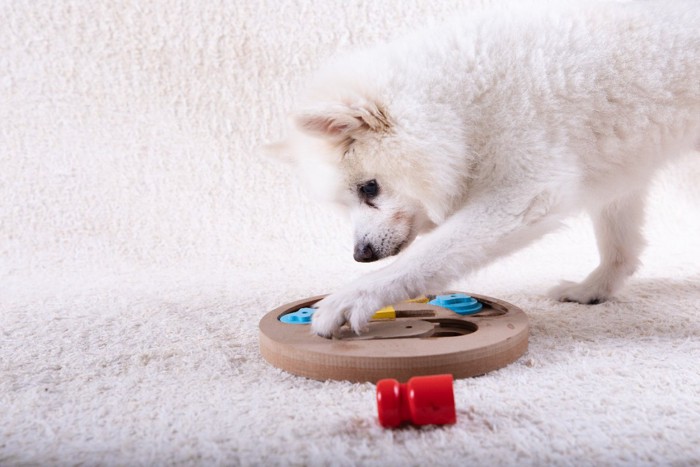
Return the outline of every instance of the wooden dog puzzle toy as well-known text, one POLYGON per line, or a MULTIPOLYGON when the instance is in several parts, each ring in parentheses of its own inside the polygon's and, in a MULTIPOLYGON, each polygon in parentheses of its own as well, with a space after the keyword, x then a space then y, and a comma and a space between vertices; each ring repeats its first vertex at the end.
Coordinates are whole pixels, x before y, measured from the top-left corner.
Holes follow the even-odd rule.
POLYGON ((318 380, 332 379, 359 382, 375 382, 387 378, 405 381, 414 376, 450 374, 457 378, 480 375, 505 366, 519 358, 527 350, 529 329, 527 316, 516 306, 495 298, 458 292, 441 295, 421 297, 379 310, 370 321, 366 330, 358 336, 344 325, 330 340, 313 334, 310 327, 315 304, 325 296, 311 297, 283 305, 264 315, 259 324, 260 350, 264 359, 274 366, 294 374, 318 380))
POLYGON ((456 413, 453 388, 453 377, 449 374, 441 375, 414 377, 403 384, 394 379, 384 379, 377 382, 376 391, 378 418, 380 425, 386 428, 392 428, 397 427, 406 422, 416 425, 440 425, 456 423, 456 413))

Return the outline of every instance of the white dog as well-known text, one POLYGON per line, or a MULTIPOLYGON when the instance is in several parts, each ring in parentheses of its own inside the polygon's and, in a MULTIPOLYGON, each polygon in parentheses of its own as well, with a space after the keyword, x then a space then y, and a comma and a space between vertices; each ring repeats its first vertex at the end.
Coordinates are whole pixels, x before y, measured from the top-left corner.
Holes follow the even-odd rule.
POLYGON ((475 11, 447 25, 334 61, 316 76, 304 106, 294 116, 295 124, 288 139, 268 148, 283 158, 296 161, 310 186, 348 208, 355 227, 355 259, 370 262, 402 252, 393 263, 354 282, 318 303, 312 330, 328 337, 346 322, 359 333, 377 308, 425 293, 442 291, 449 283, 499 257, 510 253, 558 227, 562 218, 586 209, 593 217, 600 253, 600 265, 580 284, 564 282, 552 292, 560 300, 592 304, 607 300, 637 268, 644 242, 640 231, 646 190, 655 170, 682 153, 700 149, 700 2, 671 1, 618 4, 589 3, 555 7, 521 3, 475 11), (407 248, 419 234, 422 240, 407 248))

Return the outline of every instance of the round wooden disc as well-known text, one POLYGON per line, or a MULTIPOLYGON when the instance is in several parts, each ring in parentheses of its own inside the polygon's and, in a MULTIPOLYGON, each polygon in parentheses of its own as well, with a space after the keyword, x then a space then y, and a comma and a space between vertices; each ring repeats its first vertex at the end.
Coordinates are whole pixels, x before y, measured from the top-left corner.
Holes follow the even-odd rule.
POLYGON ((294 374, 318 380, 332 379, 359 382, 375 382, 386 377, 404 381, 414 376, 449 373, 458 378, 480 375, 502 367, 516 360, 527 350, 529 329, 527 316, 517 307, 502 300, 468 293, 483 304, 482 312, 468 316, 463 316, 444 308, 424 303, 403 303, 395 305, 396 318, 391 320, 372 320, 367 330, 358 336, 345 327, 331 340, 312 334, 309 324, 287 324, 280 321, 280 317, 304 307, 310 307, 325 296, 311 297, 281 306, 265 315, 259 323, 261 353, 270 364, 294 374))

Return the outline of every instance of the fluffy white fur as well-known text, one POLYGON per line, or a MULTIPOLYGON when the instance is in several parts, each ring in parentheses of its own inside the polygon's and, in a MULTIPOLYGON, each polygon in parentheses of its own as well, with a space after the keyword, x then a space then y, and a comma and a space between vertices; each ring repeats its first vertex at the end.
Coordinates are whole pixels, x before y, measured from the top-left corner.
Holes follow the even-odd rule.
POLYGON ((287 140, 274 146, 273 151, 298 162, 309 185, 348 209, 355 223, 356 251, 372 251, 376 260, 404 250, 393 263, 342 288, 319 303, 312 329, 327 337, 346 322, 360 333, 375 309, 421 293, 440 291, 454 280, 524 246, 556 228, 565 217, 585 209, 593 216, 600 253, 600 265, 580 284, 565 282, 551 292, 556 299, 594 304, 609 299, 637 267, 644 242, 641 232, 645 194, 653 173, 675 157, 700 147, 700 9, 695 2, 677 2, 673 8, 647 3, 552 6, 516 4, 469 13, 447 25, 335 60, 317 74, 287 140), (374 179, 380 188, 377 195, 368 200, 359 187, 374 179), (420 234, 421 240, 406 248, 420 234))

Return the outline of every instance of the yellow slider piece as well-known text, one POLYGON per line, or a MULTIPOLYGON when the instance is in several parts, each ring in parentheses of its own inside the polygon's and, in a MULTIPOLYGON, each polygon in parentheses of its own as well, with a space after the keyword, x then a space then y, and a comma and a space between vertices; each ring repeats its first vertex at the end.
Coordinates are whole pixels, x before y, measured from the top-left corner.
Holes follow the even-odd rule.
POLYGON ((393 306, 387 306, 375 312, 371 319, 376 320, 387 320, 396 318, 396 312, 393 306))
MULTIPOLYGON (((375 312, 371 319, 376 320, 388 320, 396 318, 396 311, 394 307, 390 305, 383 308, 375 312)), ((429 298, 425 296, 421 296, 416 298, 410 299, 403 302, 404 303, 427 303, 429 300, 429 298)))

